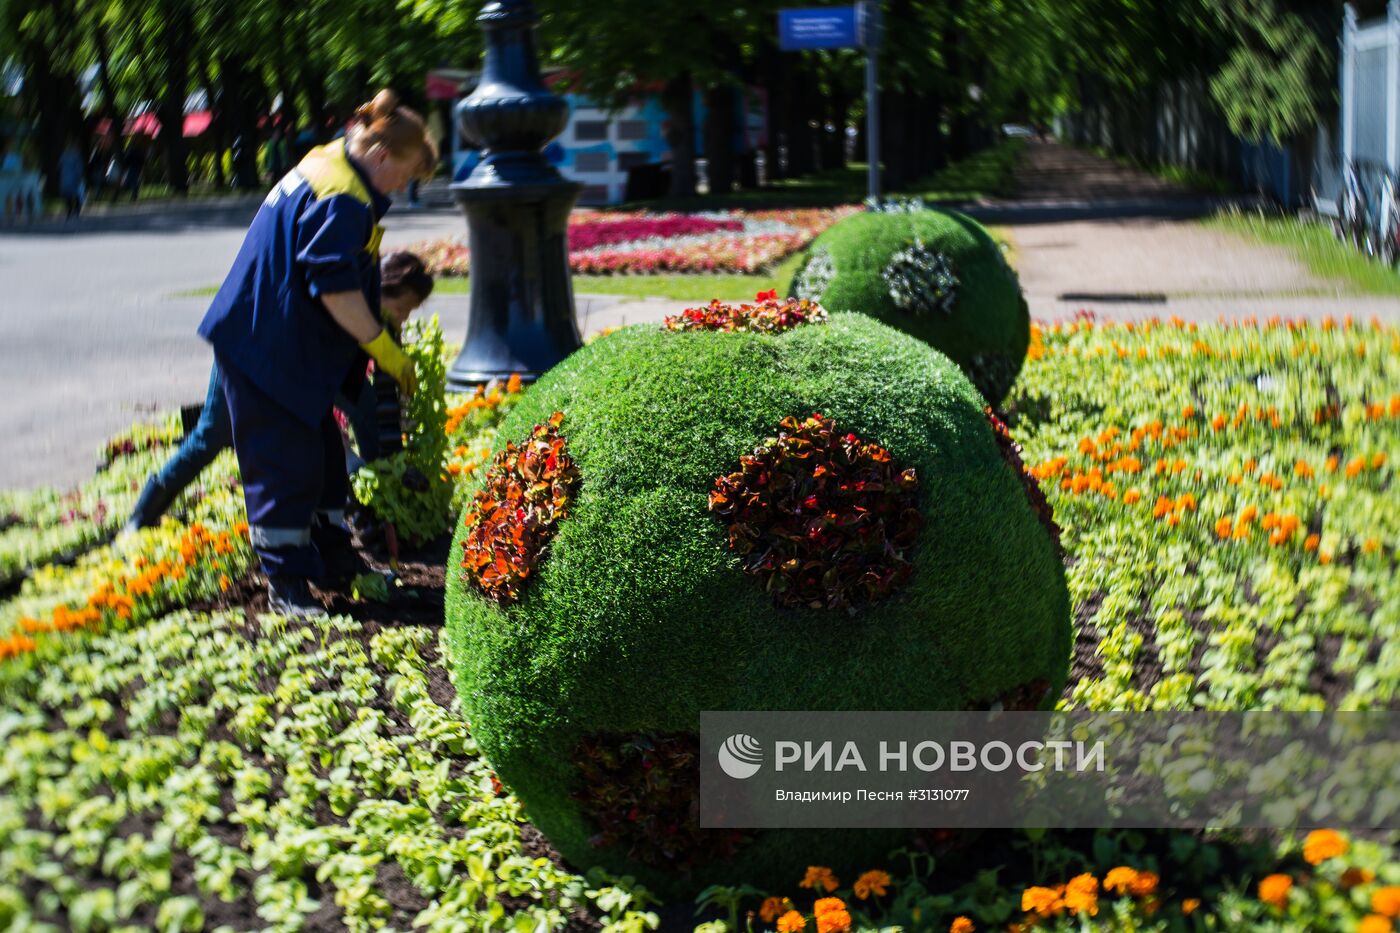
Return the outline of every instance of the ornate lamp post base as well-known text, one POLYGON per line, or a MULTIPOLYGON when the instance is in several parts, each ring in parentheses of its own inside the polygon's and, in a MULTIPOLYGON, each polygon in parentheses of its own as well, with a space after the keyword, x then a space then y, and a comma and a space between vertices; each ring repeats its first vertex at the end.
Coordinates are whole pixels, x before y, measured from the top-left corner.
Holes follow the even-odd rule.
POLYGON ((447 375, 449 389, 467 391, 484 382, 519 374, 523 381, 533 381, 582 344, 575 320, 567 241, 567 221, 582 185, 564 178, 542 155, 542 148, 567 125, 567 104, 540 83, 534 45, 535 14, 529 0, 492 0, 478 17, 488 41, 479 87, 457 107, 457 118, 463 133, 484 151, 482 160, 465 180, 451 186, 468 224, 471 261, 469 318, 463 349, 447 375))

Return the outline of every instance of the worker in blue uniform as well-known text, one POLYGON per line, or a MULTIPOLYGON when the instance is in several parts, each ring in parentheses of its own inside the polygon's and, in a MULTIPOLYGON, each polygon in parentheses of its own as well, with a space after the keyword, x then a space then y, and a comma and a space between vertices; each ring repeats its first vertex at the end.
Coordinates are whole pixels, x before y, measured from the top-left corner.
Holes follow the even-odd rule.
POLYGON ((430 175, 437 154, 422 119, 386 89, 358 110, 348 135, 312 150, 272 189, 256 215, 230 271, 198 329, 213 346, 232 425, 233 442, 242 477, 251 541, 267 577, 272 610, 300 616, 324 613, 308 583, 330 588, 343 584, 354 569, 363 567, 343 523, 348 492, 339 431, 331 410, 337 391, 363 377, 365 353, 410 396, 417 387, 413 365, 381 322, 378 249, 383 230, 379 222, 391 204, 387 193, 401 190, 412 177, 430 175))

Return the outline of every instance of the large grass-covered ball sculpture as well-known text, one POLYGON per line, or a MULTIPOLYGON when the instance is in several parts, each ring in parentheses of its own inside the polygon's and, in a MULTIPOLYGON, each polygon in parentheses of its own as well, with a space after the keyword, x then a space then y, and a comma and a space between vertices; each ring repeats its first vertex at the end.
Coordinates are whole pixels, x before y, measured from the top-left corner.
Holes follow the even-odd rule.
POLYGON ((533 822, 573 866, 631 874, 665 897, 689 897, 708 884, 748 882, 788 891, 809 864, 850 872, 889 865, 886 853, 909 840, 908 831, 718 830, 698 826, 698 713, 703 710, 943 710, 1052 707, 1065 683, 1071 647, 1070 608, 1052 516, 1011 439, 958 368, 930 346, 864 316, 832 316, 806 302, 780 301, 770 293, 755 304, 692 309, 661 325, 633 325, 582 348, 531 387, 502 424, 495 458, 479 472, 447 563, 447 620, 454 674, 467 718, 484 754, 533 822))
POLYGON ((852 311, 867 314, 927 342, 956 361, 989 403, 996 405, 1003 400, 1020 371, 1029 343, 1029 312, 1014 271, 1008 265, 999 246, 982 225, 961 213, 935 210, 860 213, 843 220, 815 240, 800 262, 790 287, 790 295, 815 300, 834 312, 852 311))

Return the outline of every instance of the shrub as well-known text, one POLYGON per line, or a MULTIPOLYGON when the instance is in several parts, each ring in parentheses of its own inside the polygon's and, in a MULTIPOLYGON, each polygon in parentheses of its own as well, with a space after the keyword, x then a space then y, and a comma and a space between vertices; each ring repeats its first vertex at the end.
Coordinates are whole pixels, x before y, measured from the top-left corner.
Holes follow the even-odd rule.
MULTIPOLYGON (((516 599, 501 600, 462 566, 481 524, 470 508, 458 524, 447 575, 447 623, 460 698, 481 748, 534 823, 572 864, 626 872, 667 896, 685 896, 710 883, 786 884, 809 863, 863 869, 909 839, 906 830, 720 832, 695 824, 699 711, 713 709, 949 709, 1053 706, 1067 678, 1072 639, 1062 565, 971 384, 948 359, 921 342, 859 314, 826 318, 817 315, 781 333, 628 327, 583 347, 530 388, 501 424, 496 451, 507 454, 541 442, 558 456, 554 467, 519 467, 520 475, 539 485, 534 503, 518 496, 493 533, 529 546, 529 572, 513 582, 516 599)), ((471 478, 475 494, 502 479, 488 470, 471 478)))
POLYGON ((814 241, 797 270, 789 290, 792 295, 820 302, 833 312, 861 312, 927 342, 955 360, 990 404, 999 405, 1018 375, 1029 344, 1029 312, 1016 277, 997 244, 982 225, 958 212, 884 207, 844 219, 814 241))

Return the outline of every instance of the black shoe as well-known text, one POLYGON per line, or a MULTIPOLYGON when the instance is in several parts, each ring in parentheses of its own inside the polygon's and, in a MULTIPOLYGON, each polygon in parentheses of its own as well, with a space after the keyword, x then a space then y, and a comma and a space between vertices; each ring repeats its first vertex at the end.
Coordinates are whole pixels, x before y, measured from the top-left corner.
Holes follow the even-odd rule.
POLYGON ((369 567, 354 546, 350 532, 342 527, 320 524, 313 524, 311 536, 325 566, 324 580, 329 588, 340 588, 352 581, 355 577, 370 572, 369 567))
POLYGON ((285 575, 271 575, 268 579, 268 592, 271 611, 290 618, 306 618, 329 615, 324 607, 312 594, 305 578, 285 575))
POLYGON ((128 531, 157 525, 178 494, 179 490, 171 490, 160 483, 156 475, 152 475, 148 479, 123 530, 128 531))

